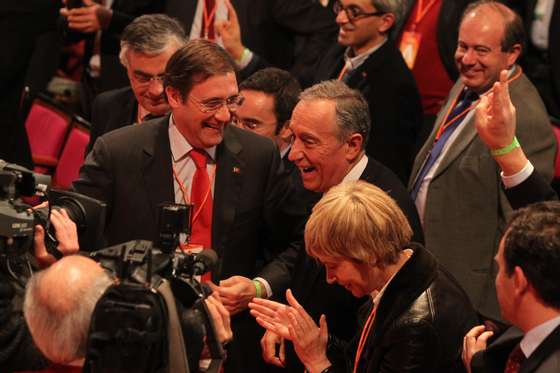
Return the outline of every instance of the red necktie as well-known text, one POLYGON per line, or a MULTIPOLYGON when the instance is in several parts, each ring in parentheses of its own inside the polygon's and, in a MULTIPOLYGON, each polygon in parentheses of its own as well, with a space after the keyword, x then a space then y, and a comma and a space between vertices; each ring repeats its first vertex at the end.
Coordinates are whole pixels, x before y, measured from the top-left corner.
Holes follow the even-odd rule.
POLYGON ((201 245, 205 248, 211 248, 212 243, 211 241, 212 209, 213 205, 210 181, 206 167, 208 155, 203 151, 192 149, 189 154, 196 166, 196 170, 193 177, 191 191, 191 202, 194 206, 193 211, 193 218, 191 232, 190 243, 201 245))
POLYGON ((215 0, 204 0, 204 8, 202 20, 201 34, 200 37, 205 38, 212 41, 215 39, 214 27, 214 23, 216 11, 216 7, 215 0), (206 36, 206 30, 207 29, 208 33, 206 36), (208 21, 208 25, 206 24, 208 21))
POLYGON ((515 348, 510 353, 503 373, 518 373, 522 364, 523 364, 526 359, 525 356, 518 343, 515 348))

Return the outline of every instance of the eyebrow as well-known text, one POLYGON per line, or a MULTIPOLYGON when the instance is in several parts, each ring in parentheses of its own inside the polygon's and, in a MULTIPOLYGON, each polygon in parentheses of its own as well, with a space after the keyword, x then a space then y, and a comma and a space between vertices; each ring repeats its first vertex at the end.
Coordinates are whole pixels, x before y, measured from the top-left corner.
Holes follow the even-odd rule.
POLYGON ((141 70, 134 70, 133 73, 136 74, 141 75, 147 77, 160 76, 162 76, 166 73, 164 72, 163 72, 159 74, 155 74, 155 75, 147 73, 141 70))

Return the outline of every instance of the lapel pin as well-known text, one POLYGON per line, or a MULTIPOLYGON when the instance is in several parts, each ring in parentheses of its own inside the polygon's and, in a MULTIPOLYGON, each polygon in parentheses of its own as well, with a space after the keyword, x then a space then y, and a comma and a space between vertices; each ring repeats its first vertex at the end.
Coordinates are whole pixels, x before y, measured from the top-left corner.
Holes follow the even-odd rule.
POLYGON ((241 172, 240 168, 239 167, 235 167, 235 165, 232 170, 233 173, 236 174, 240 174, 241 172))

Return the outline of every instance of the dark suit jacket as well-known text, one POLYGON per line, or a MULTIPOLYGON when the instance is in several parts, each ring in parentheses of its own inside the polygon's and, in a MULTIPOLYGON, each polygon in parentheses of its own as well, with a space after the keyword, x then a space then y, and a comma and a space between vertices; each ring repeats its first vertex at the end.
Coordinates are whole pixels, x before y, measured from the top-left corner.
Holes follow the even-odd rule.
MULTIPOLYGON (((284 257, 297 256, 298 248, 294 243, 295 230, 303 228, 304 214, 297 216, 302 210, 291 204, 287 210, 280 204, 284 195, 290 195, 281 176, 279 152, 271 140, 228 125, 224 133, 224 139, 216 151, 217 168, 215 181, 213 207, 212 244, 219 257, 217 268, 213 273, 213 280, 217 281, 237 275, 253 278, 258 275, 266 279, 275 293, 282 293, 290 282, 290 269, 286 265, 287 260, 276 258, 262 268, 256 264, 261 263, 265 248, 279 251, 278 247, 294 244, 283 253, 284 257), (283 232, 289 231, 288 227, 294 227, 290 235, 276 238, 273 224, 279 222, 273 217, 281 211, 284 217, 283 232)), ((139 126, 127 126, 106 134, 98 139, 81 170, 79 178, 73 185, 78 192, 106 201, 109 207, 106 230, 106 238, 109 245, 136 239, 157 240, 157 207, 159 203, 174 201, 172 162, 168 131, 169 116, 146 122, 139 126)), ((229 346, 228 371, 247 372, 258 371, 261 360, 255 357, 261 332, 248 312, 243 312, 232 317, 232 323, 237 342, 229 346)))
MULTIPOLYGON (((331 285, 326 282, 326 275, 324 266, 304 253, 301 253, 301 257, 296 266, 293 277, 292 290, 296 298, 317 323, 321 314, 325 314, 328 323, 329 333, 334 335, 338 338, 349 341, 358 331, 357 318, 357 311, 367 298, 358 299, 340 285, 331 285)), ((403 184, 398 179, 395 174, 374 159, 369 158, 366 168, 359 179, 377 186, 388 193, 395 200, 406 216, 414 232, 413 240, 417 242, 423 242, 423 234, 416 208, 412 202, 403 184)), ((293 351, 292 344, 288 344, 288 371, 302 371, 303 367, 293 351)), ((316 200, 310 203, 309 209, 320 199, 321 195, 317 193, 316 200)))
POLYGON ((22 308, 23 300, 25 289, 18 284, 14 283, 13 280, 2 272, 0 273, 0 372, 7 372, 29 370, 38 370, 45 369, 49 364, 34 344, 23 315, 22 308))
MULTIPOLYGON (((461 358, 463 336, 477 321, 476 314, 465 293, 450 274, 441 267, 429 252, 418 245, 411 245, 415 252, 412 256, 396 274, 386 288, 377 309, 373 326, 367 338, 365 347, 361 355, 357 371, 363 373, 413 372, 448 373, 460 373, 464 371, 461 358)), ((352 371, 360 334, 346 347, 346 364, 333 360, 333 372, 347 372, 352 371)), ((344 344, 337 344, 333 337, 328 346, 329 352, 337 352, 344 344)), ((371 311, 372 304, 371 300, 363 308, 362 319, 363 323, 371 311)))
POLYGON ((136 122, 138 104, 130 86, 123 88, 117 89, 104 92, 97 96, 93 102, 91 117, 91 126, 90 141, 86 150, 86 154, 91 151, 97 138, 105 133, 124 126, 132 124, 136 122))
MULTIPOLYGON (((254 66, 242 71, 241 78, 246 77, 258 69, 269 64, 289 71, 295 76, 299 78, 307 74, 307 70, 313 66, 325 48, 334 41, 337 29, 332 12, 320 6, 316 0, 231 0, 232 4, 236 10, 240 25, 242 43, 259 57, 254 66), (302 43, 297 45, 296 39, 302 43)), ((180 20, 189 35, 196 8, 197 0, 167 0, 165 13, 180 20)))
MULTIPOLYGON (((483 314, 499 320, 500 316, 495 290, 493 258, 512 210, 503 192, 498 166, 477 134, 473 118, 471 118, 442 159, 429 186, 426 199, 423 224, 427 248, 435 255, 439 262, 453 274, 468 293, 475 307, 483 314)), ((543 103, 534 87, 525 76, 521 76, 510 83, 511 100, 516 108, 517 122, 516 135, 526 154, 540 174, 549 182, 552 177, 556 144, 543 103)), ((462 90, 462 84, 459 80, 451 90, 448 100, 439 113, 432 133, 416 157, 408 189, 413 187, 422 165, 432 147, 437 132, 450 105, 462 90)))
MULTIPOLYGON (((514 327, 510 328, 489 345, 487 349, 475 354, 472 359, 471 366, 473 373, 503 373, 509 354, 517 344, 521 341, 523 334, 520 330, 514 327)), ((551 373, 560 371, 560 327, 557 327, 537 348, 525 362, 521 365, 519 373, 551 373)))
POLYGON ((524 182, 514 187, 508 189, 504 189, 505 194, 510 204, 513 209, 518 209, 537 202, 551 200, 555 200, 558 198, 554 190, 544 177, 539 172, 535 170, 524 182))
MULTIPOLYGON (((366 149, 366 153, 388 167, 406 184, 409 177, 414 156, 413 151, 419 129, 422 123, 422 110, 420 98, 413 76, 392 41, 388 41, 372 54, 359 68, 352 72, 347 82, 348 87, 359 90, 368 102, 371 120, 371 130, 366 149)), ((337 78, 344 65, 344 56, 345 47, 338 45, 333 45, 321 60, 314 75, 314 82, 337 78)))

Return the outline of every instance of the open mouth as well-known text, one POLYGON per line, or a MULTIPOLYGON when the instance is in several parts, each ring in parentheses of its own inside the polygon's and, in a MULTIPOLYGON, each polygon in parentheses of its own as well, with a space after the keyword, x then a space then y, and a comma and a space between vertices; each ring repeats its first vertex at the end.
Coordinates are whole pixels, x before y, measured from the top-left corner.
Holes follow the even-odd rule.
POLYGON ((223 129, 223 125, 214 123, 204 122, 202 124, 203 128, 207 128, 212 129, 217 131, 221 131, 223 129))
POLYGON ((302 174, 308 174, 316 170, 316 168, 314 167, 300 167, 300 170, 302 174))

